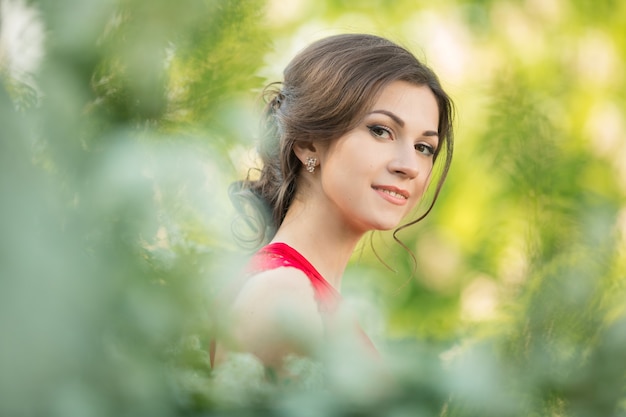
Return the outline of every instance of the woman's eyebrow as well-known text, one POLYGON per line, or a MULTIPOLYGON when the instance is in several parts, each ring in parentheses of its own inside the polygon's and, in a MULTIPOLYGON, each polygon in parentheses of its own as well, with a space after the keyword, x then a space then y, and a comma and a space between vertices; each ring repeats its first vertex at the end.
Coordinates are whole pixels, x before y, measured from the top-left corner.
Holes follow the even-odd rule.
MULTIPOLYGON (((405 123, 402 119, 392 112, 385 110, 382 109, 378 110, 373 110, 370 114, 378 113, 379 114, 383 114, 389 117, 397 124, 401 127, 405 127, 405 123)), ((438 137, 438 131, 428 130, 423 132, 422 136, 434 136, 438 137)))
POLYGON ((402 127, 404 127, 405 123, 403 120, 392 112, 385 110, 373 110, 373 111, 369 113, 372 114, 377 113, 386 115, 392 119, 395 123, 402 127))

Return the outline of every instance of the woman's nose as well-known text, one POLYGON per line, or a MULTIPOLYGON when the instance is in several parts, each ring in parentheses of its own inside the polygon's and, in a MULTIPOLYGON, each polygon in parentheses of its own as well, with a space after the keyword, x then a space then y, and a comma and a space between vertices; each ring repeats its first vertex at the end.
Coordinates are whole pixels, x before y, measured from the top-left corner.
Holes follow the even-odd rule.
POLYGON ((405 146, 399 147, 389 163, 388 168, 393 174, 400 175, 411 179, 416 177, 419 173, 419 165, 418 156, 412 144, 410 148, 405 146))

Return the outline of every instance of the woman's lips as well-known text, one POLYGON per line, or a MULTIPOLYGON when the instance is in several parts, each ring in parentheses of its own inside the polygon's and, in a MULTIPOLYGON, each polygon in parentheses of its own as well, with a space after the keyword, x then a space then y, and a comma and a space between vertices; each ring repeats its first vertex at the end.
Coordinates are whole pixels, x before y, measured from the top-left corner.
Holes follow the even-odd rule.
POLYGON ((377 186, 372 187, 375 191, 385 199, 390 202, 397 205, 405 205, 410 195, 408 191, 391 186, 377 186))

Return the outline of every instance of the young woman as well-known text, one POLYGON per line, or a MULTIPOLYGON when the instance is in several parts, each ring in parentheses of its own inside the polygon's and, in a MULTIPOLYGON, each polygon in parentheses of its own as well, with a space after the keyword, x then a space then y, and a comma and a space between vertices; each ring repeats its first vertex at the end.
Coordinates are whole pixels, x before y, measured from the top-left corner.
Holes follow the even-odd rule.
MULTIPOLYGON (((259 179, 241 181, 232 188, 233 200, 247 220, 258 227, 260 241, 267 244, 254 255, 247 269, 247 278, 232 303, 230 347, 218 346, 218 359, 230 348, 252 353, 268 366, 278 368, 287 354, 310 355, 328 339, 359 328, 340 324, 340 289, 342 275, 356 245, 367 231, 396 229, 420 200, 432 179, 434 164, 441 164, 433 200, 420 218, 409 220, 403 227, 421 220, 431 209, 447 173, 452 157, 452 104, 434 73, 405 49, 383 38, 362 34, 346 34, 326 38, 312 44, 296 56, 285 69, 283 83, 273 84, 265 114, 265 130, 259 150, 263 165, 259 179)), ((362 345, 371 344, 365 335, 359 335, 362 345)))

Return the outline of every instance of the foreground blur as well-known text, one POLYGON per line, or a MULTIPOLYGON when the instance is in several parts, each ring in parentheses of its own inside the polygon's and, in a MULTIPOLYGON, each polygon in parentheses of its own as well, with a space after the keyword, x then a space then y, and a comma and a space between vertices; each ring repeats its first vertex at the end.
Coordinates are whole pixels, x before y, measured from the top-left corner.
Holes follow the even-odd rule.
POLYGON ((547 1, 442 2, 442 6, 417 7, 407 0, 375 21, 369 8, 346 10, 341 2, 300 2, 300 9, 270 7, 271 19, 264 19, 264 2, 195 0, 173 5, 165 0, 27 2, 2 0, 0 7, 0 311, 0 415, 25 416, 191 415, 302 415, 521 416, 626 416, 626 276, 626 161, 624 75, 625 45, 617 41, 626 13, 610 3, 547 1), (215 319, 215 296, 246 258, 231 239, 232 213, 225 188, 252 162, 256 94, 265 82, 260 74, 278 78, 276 64, 329 27, 344 29, 348 18, 351 29, 367 31, 397 21, 398 33, 378 33, 412 40, 421 47, 457 101, 459 113, 456 160, 440 201, 428 221, 400 236, 418 256, 415 275, 411 258, 385 235, 374 236, 374 247, 396 272, 382 266, 366 244, 349 269, 344 286, 346 294, 386 358, 385 376, 339 341, 320 362, 290 357, 287 367, 294 378, 270 384, 258 362, 250 355, 237 355, 219 369, 211 372, 207 349, 215 319))

